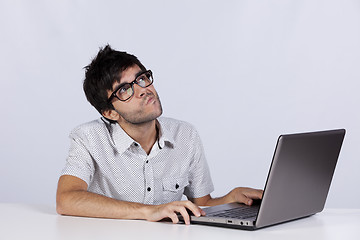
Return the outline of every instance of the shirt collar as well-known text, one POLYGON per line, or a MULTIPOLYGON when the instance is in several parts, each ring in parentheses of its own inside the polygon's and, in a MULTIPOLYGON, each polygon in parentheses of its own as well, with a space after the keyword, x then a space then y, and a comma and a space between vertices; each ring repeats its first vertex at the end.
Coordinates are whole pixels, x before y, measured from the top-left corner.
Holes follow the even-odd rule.
MULTIPOLYGON (((132 146, 138 144, 135 140, 130 137, 121 127, 118 123, 115 123, 111 124, 107 121, 102 120, 107 124, 109 124, 108 129, 110 130, 110 134, 115 145, 119 153, 121 154, 123 153, 132 146)), ((165 146, 174 147, 174 140, 169 129, 168 129, 162 124, 161 119, 157 119, 156 123, 156 127, 157 125, 159 131, 159 135, 158 142, 160 149, 164 148, 165 146)))
POLYGON ((159 138, 158 142, 159 146, 161 149, 165 147, 165 145, 169 146, 170 147, 174 147, 174 144, 175 142, 170 130, 163 124, 161 118, 158 118, 156 123, 159 131, 159 138))
POLYGON ((111 123, 112 134, 112 138, 116 147, 116 148, 120 154, 124 153, 125 151, 133 145, 138 144, 135 140, 130 137, 120 126, 118 123, 113 123, 112 125, 111 123))

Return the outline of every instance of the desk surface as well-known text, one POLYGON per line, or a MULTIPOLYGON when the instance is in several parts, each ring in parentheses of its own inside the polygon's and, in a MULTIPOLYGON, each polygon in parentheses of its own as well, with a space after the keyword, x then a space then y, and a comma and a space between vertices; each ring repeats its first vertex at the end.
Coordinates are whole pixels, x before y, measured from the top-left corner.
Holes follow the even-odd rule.
POLYGON ((94 239, 154 239, 158 240, 165 239, 221 239, 226 237, 226 240, 233 239, 264 239, 268 240, 275 239, 277 240, 282 239, 325 239, 329 240, 334 239, 357 239, 360 235, 360 209, 325 209, 323 212, 310 217, 262 229, 254 231, 250 231, 195 225, 174 224, 166 222, 150 222, 138 220, 126 220, 102 219, 61 216, 56 214, 54 207, 38 205, 12 204, 0 203, 0 239, 64 239, 68 240, 75 239, 85 239, 89 240, 94 239))

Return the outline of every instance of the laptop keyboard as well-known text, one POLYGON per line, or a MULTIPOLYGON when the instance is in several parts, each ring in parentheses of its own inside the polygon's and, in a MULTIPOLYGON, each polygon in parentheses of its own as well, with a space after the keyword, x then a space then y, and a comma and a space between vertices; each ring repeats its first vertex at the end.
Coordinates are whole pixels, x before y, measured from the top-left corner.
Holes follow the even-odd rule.
POLYGON ((240 219, 245 219, 252 218, 256 217, 257 214, 259 209, 259 206, 256 206, 252 207, 243 207, 235 208, 227 210, 220 211, 207 214, 208 216, 217 217, 222 217, 240 219))

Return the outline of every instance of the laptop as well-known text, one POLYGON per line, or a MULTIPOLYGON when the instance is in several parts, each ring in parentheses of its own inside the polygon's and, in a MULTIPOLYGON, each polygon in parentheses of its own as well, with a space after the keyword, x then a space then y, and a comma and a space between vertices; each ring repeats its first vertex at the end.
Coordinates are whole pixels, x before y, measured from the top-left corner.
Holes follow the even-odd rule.
POLYGON ((206 215, 200 217, 190 216, 191 223, 250 230, 254 230, 297 219, 303 218, 317 213, 323 210, 345 134, 345 129, 338 129, 326 131, 283 135, 279 136, 266 182, 262 200, 254 201, 254 205, 250 206, 238 203, 233 203, 204 208, 206 215))

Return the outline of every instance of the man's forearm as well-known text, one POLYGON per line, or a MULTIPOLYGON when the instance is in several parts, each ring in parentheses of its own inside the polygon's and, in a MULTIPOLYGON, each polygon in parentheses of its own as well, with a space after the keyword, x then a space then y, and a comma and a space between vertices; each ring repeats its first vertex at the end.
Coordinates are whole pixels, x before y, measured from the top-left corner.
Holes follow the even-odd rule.
POLYGON ((212 206, 224 204, 229 203, 234 201, 232 200, 230 195, 228 194, 222 197, 214 198, 209 198, 206 203, 206 206, 212 206))
POLYGON ((121 201, 86 191, 78 190, 80 191, 71 191, 63 193, 57 197, 57 213, 64 215, 81 216, 88 217, 111 218, 126 219, 146 219, 151 206, 137 203, 121 201))
POLYGON ((58 185, 56 203, 58 213, 64 215, 104 218, 129 219, 142 219, 150 221, 158 221, 169 217, 173 223, 177 223, 179 220, 176 213, 180 213, 183 217, 186 224, 190 223, 189 215, 186 210, 187 209, 192 211, 194 215, 199 216, 204 213, 200 208, 189 201, 177 201, 159 205, 147 205, 139 203, 121 201, 87 191, 88 186, 86 182, 74 176, 68 175, 64 175, 60 177, 58 185))

